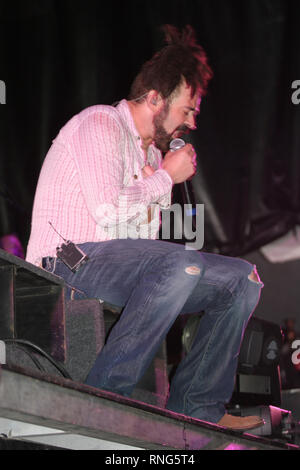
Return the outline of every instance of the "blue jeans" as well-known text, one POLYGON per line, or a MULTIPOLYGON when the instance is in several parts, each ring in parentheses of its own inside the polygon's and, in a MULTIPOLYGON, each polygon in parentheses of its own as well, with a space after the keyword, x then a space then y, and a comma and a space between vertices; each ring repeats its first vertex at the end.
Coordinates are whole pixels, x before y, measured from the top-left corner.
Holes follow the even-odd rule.
POLYGON ((207 421, 216 422, 225 414, 225 404, 230 400, 233 390, 239 350, 246 325, 258 302, 262 284, 248 278, 253 269, 252 265, 240 259, 188 250, 182 245, 157 240, 129 239, 121 239, 95 243, 85 243, 78 246, 89 256, 89 261, 76 273, 72 273, 60 260, 48 259, 47 269, 64 278, 67 284, 81 291, 89 298, 98 298, 115 305, 125 307, 119 320, 113 329, 106 344, 98 356, 86 380, 86 384, 129 397, 133 389, 148 367, 161 343, 179 314, 205 311, 191 350, 180 364, 172 381, 167 405, 167 409, 207 421))

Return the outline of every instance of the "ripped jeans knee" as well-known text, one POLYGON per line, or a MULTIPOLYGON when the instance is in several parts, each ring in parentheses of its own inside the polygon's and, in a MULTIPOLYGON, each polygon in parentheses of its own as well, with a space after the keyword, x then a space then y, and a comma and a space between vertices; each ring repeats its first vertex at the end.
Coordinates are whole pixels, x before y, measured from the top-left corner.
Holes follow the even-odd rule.
POLYGON ((262 287, 263 285, 263 284, 261 280, 257 271, 256 265, 254 265, 253 268, 252 272, 248 275, 248 279, 251 281, 261 285, 262 287))

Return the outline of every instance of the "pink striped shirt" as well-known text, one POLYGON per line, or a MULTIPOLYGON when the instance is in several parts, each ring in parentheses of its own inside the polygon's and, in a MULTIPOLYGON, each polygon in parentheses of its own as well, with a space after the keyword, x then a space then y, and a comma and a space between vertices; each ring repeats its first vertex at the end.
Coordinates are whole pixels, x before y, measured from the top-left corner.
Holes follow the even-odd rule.
POLYGON ((161 168, 161 153, 153 144, 149 146, 146 161, 144 152, 141 146, 142 141, 136 129, 126 100, 122 100, 117 107, 98 105, 87 108, 71 119, 61 130, 51 146, 43 164, 39 178, 33 206, 31 233, 27 249, 26 260, 34 264, 40 265, 42 256, 56 256, 56 247, 61 245, 62 240, 49 223, 66 239, 71 240, 75 243, 96 242, 118 238, 157 238, 160 222, 160 207, 168 207, 171 202, 172 180, 166 171, 161 168), (155 170, 153 175, 143 178, 142 169, 145 165, 151 165, 155 170), (148 223, 148 209, 150 205, 153 212, 152 222, 148 223))

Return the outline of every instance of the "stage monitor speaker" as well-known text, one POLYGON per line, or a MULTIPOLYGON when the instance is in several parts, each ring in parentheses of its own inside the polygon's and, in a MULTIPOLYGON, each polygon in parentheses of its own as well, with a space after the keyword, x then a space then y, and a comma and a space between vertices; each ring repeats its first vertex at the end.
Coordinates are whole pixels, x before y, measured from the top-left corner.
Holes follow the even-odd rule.
MULTIPOLYGON (((259 405, 266 405, 281 406, 281 389, 279 365, 283 338, 281 329, 278 325, 253 316, 248 323, 241 346, 238 362, 235 387, 233 395, 231 400, 231 404, 235 404, 252 406, 259 405)), ((202 318, 205 313, 201 312, 201 314, 194 314, 189 316, 182 333, 182 342, 185 355, 191 348, 202 318)))
POLYGON ((283 342, 283 337, 281 329, 279 325, 261 319, 254 316, 250 320, 246 329, 240 351, 236 379, 235 389, 230 403, 249 406, 262 405, 272 405, 277 407, 281 407, 281 385, 279 364, 283 342))
POLYGON ((70 300, 66 302, 66 356, 65 367, 74 381, 83 382, 86 378, 105 342, 105 334, 103 314, 103 304, 97 299, 85 299, 83 300, 70 300))
POLYGON ((65 361, 65 314, 64 291, 64 281, 59 277, 52 274, 0 249, 0 339, 20 339, 27 340, 41 347, 56 360, 65 361))

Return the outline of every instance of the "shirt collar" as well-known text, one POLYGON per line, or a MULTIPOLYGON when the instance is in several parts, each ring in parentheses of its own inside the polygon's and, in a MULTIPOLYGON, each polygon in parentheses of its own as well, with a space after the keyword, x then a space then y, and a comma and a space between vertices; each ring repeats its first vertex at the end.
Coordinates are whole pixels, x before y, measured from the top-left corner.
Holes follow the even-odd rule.
POLYGON ((137 140, 140 140, 141 138, 135 126, 134 121, 129 108, 128 103, 126 99, 124 99, 120 101, 120 102, 116 107, 122 118, 126 124, 130 131, 137 140))
MULTIPOLYGON (((126 99, 122 99, 116 107, 122 119, 133 136, 136 141, 139 142, 142 140, 137 130, 131 113, 126 99)), ((148 149, 148 155, 149 163, 153 163, 153 161, 160 157, 161 153, 159 149, 152 142, 148 149)), ((141 146, 140 149, 142 151, 141 146)))

